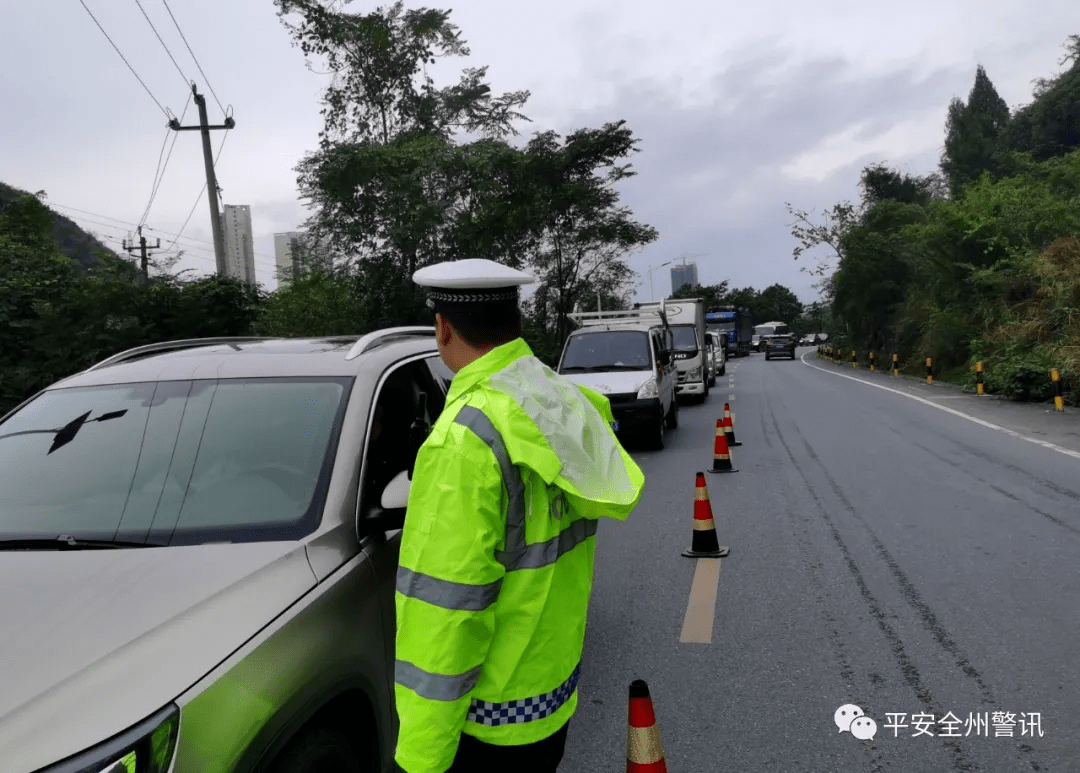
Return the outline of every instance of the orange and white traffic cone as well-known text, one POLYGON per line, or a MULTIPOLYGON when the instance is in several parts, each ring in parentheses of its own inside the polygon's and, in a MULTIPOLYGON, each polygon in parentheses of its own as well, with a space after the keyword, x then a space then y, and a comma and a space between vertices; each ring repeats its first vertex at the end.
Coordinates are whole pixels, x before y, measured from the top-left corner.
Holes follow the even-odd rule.
POLYGON ((667 773, 666 763, 647 683, 642 680, 634 680, 629 687, 629 708, 626 773, 667 773))
POLYGON ((726 437, 725 429, 723 425, 723 419, 718 419, 716 425, 716 432, 714 450, 714 458, 713 467, 709 472, 716 473, 722 473, 737 472, 733 467, 731 456, 726 437))
POLYGON ((693 521, 693 529, 692 545, 690 549, 683 552, 682 556, 697 558, 721 558, 727 556, 729 552, 729 547, 719 545, 708 493, 703 472, 698 472, 696 476, 693 521))
POLYGON ((740 446, 742 444, 736 440, 733 427, 733 418, 731 413, 729 404, 725 402, 724 411, 724 424, 726 437, 729 447, 740 446))

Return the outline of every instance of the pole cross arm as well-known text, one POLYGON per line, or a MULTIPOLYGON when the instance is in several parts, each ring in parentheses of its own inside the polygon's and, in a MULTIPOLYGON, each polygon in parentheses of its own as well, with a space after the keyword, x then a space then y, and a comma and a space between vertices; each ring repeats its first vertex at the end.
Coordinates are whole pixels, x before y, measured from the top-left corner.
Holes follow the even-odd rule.
POLYGON ((235 127, 235 120, 231 117, 226 117, 224 125, 215 125, 203 126, 199 125, 185 126, 181 126, 178 119, 171 119, 168 123, 168 127, 176 131, 191 130, 200 130, 204 129, 211 130, 222 130, 220 129, 230 130, 235 127))

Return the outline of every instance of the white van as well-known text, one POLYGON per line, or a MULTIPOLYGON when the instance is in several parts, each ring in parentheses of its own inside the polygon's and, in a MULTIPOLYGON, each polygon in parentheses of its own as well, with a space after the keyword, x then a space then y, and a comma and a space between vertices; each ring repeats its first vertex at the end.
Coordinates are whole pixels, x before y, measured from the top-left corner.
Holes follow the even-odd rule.
POLYGON ((654 448, 663 449, 665 430, 678 427, 678 402, 676 398, 677 371, 672 360, 673 338, 669 328, 662 324, 650 324, 658 315, 635 312, 589 312, 571 314, 570 318, 583 327, 572 332, 565 343, 556 372, 573 382, 590 388, 608 397, 615 421, 615 430, 620 437, 643 436, 654 448))

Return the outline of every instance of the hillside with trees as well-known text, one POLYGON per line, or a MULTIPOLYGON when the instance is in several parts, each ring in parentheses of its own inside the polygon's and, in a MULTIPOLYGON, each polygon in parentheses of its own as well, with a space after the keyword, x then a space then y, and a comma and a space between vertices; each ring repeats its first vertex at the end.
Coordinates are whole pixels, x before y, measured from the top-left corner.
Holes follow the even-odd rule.
MULTIPOLYGON (((52 231, 61 254, 76 261, 83 269, 98 265, 98 257, 99 253, 114 254, 111 250, 90 234, 86 232, 70 219, 50 209, 53 222, 52 231)), ((0 210, 29 193, 0 182, 0 210)), ((42 192, 35 195, 43 199, 47 205, 47 200, 42 192)))
POLYGON ((1031 103, 1010 112, 981 66, 967 99, 949 104, 940 169, 916 176, 877 163, 862 170, 859 203, 839 202, 819 220, 789 205, 797 260, 809 249, 824 248, 830 255, 812 270, 821 274, 831 313, 834 339, 839 334, 846 349, 895 353, 917 373, 925 357, 933 357, 939 376, 971 385, 976 361, 984 362, 987 390, 1017 399, 1047 400, 1053 393, 1048 370, 1058 368, 1074 401, 1080 372, 1080 35, 1068 38, 1061 74, 1037 82, 1031 103))

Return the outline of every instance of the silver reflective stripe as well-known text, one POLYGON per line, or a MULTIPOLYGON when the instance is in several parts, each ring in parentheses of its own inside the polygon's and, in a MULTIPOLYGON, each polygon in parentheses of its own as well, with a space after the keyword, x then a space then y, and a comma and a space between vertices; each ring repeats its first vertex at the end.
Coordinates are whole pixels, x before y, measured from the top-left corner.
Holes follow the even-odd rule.
POLYGON ((505 551, 516 553, 526 548, 524 484, 519 470, 511 462, 505 445, 500 435, 491 422, 482 412, 474 407, 466 405, 459 412, 455 418, 455 422, 469 429, 490 447, 498 462, 508 494, 507 527, 505 551))
POLYGON ((395 679, 396 683, 412 690, 425 699, 444 701, 454 701, 467 695, 475 686, 481 673, 482 664, 462 674, 454 675, 446 675, 436 674, 423 670, 411 663, 399 659, 396 660, 395 679))
POLYGON ((580 519, 573 522, 558 535, 542 543, 528 545, 517 551, 500 553, 497 557, 508 571, 523 569, 535 569, 554 564, 558 558, 589 538, 595 535, 597 530, 597 521, 590 519, 580 519))
POLYGON ((466 405, 458 413, 455 422, 469 429, 490 447, 499 464, 508 494, 506 548, 495 556, 507 571, 540 568, 555 563, 560 557, 596 533, 597 521, 590 519, 583 519, 573 522, 558 535, 542 543, 527 545, 525 530, 524 486, 520 471, 511 462, 505 445, 499 433, 488 418, 479 409, 466 405))
POLYGON ((440 607, 453 610, 474 611, 484 610, 497 600, 502 582, 501 578, 491 583, 481 585, 460 583, 436 578, 404 567, 398 567, 396 590, 405 596, 421 600, 440 607))

